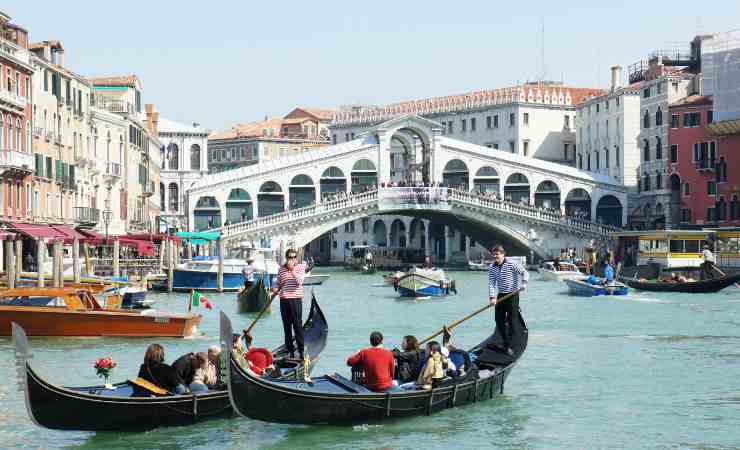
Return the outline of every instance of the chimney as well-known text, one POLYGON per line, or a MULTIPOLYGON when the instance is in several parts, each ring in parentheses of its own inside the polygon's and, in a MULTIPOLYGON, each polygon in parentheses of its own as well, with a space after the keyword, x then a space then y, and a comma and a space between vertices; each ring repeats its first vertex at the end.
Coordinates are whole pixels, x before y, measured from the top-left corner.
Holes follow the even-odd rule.
POLYGON ((159 112, 153 112, 151 116, 151 129, 154 134, 156 135, 160 134, 158 132, 159 112))
POLYGON ((56 64, 61 67, 64 67, 64 50, 58 49, 56 52, 56 64))
POLYGON ((621 86, 619 86, 621 79, 621 70, 622 70, 621 66, 617 65, 611 67, 611 91, 614 91, 621 86))

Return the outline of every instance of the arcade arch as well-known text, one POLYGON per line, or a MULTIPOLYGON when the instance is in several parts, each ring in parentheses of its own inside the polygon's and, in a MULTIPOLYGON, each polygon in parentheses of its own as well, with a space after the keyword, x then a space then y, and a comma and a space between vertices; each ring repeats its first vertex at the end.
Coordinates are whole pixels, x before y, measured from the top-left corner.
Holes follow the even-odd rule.
POLYGON ((315 203, 316 199, 316 189, 312 178, 305 174, 295 175, 291 181, 289 187, 289 208, 292 209, 301 208, 315 203))
POLYGON ((469 173, 467 165, 461 159, 452 159, 446 163, 442 173, 443 182, 445 186, 460 189, 465 191, 469 191, 469 173))
POLYGON ((504 187, 504 197, 505 199, 514 203, 522 203, 529 204, 530 196, 530 186, 529 181, 525 175, 517 172, 509 176, 504 187))
POLYGON ((244 189, 236 188, 232 189, 226 202, 226 220, 231 224, 243 222, 253 219, 253 208, 251 196, 244 189))
POLYGON ((284 194, 280 185, 273 181, 267 181, 261 185, 258 195, 258 217, 263 217, 283 212, 285 210, 284 201, 285 194, 284 194))
POLYGON ((205 196, 199 198, 193 211, 194 217, 194 226, 196 232, 213 228, 217 228, 221 226, 221 212, 219 202, 212 196, 205 196))

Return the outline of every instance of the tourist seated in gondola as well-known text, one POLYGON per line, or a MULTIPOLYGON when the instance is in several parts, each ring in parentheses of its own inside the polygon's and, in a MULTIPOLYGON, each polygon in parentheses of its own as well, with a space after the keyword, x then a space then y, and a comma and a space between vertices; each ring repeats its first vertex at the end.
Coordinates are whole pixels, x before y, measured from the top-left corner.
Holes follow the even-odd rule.
POLYGON ((140 367, 137 380, 134 383, 134 396, 149 396, 155 394, 164 394, 168 393, 181 394, 186 394, 186 389, 182 379, 178 375, 176 370, 168 364, 164 363, 165 357, 164 348, 160 345, 156 343, 149 345, 146 351, 143 364, 140 367), (151 388, 143 387, 143 385, 151 386, 151 388), (140 379, 141 383, 137 383, 140 379))
POLYGON ((358 351, 347 359, 347 365, 353 368, 353 371, 364 371, 364 386, 373 391, 382 392, 387 390, 393 387, 393 378, 395 370, 395 360, 392 352, 383 348, 383 335, 378 331, 373 331, 370 335, 370 341, 371 347, 358 351))
POLYGON ((426 351, 429 356, 424 367, 419 376, 416 382, 417 387, 423 389, 430 389, 435 387, 447 377, 447 371, 451 368, 449 359, 448 358, 449 352, 436 341, 432 341, 427 344, 426 351))
POLYGON ((245 360, 251 370, 258 375, 261 376, 267 371, 274 370, 272 353, 267 348, 257 348, 253 346, 253 337, 249 334, 244 334, 244 340, 246 344, 246 351, 244 355, 245 360))
POLYGON ((192 383, 195 372, 199 364, 195 353, 189 352, 179 357, 173 362, 172 366, 186 386, 190 385, 192 383))
POLYGON ((415 382, 418 378, 423 364, 426 359, 426 355, 425 351, 421 350, 417 338, 411 334, 403 337, 402 350, 394 349, 393 352, 396 363, 395 379, 400 384, 411 382, 415 382))
POLYGON ((204 352, 197 352, 196 357, 198 366, 197 367, 192 382, 188 387, 193 394, 207 392, 210 388, 214 387, 218 384, 218 380, 216 372, 216 368, 212 362, 208 359, 208 353, 204 352))
POLYGON ((221 347, 217 345, 213 345, 209 347, 207 352, 209 361, 215 368, 217 384, 222 384, 221 363, 220 359, 221 347))
POLYGON ((686 277, 685 276, 674 273, 671 273, 671 279, 670 281, 677 283, 685 283, 688 281, 686 277))

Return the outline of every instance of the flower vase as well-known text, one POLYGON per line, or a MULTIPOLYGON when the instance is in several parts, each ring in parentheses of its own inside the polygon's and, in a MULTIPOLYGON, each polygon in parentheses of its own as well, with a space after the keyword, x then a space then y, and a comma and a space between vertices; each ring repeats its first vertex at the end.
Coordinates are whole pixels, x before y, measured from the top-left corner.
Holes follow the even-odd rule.
POLYGON ((111 390, 115 388, 113 386, 108 380, 108 376, 105 376, 105 383, 104 385, 105 389, 111 390))

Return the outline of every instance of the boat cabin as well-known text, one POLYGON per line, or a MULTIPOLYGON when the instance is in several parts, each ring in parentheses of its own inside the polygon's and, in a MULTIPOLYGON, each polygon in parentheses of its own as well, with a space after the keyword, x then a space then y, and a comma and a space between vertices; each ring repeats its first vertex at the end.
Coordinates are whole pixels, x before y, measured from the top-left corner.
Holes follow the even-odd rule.
POLYGON ((371 260, 376 267, 383 269, 393 269, 416 264, 422 264, 424 261, 425 253, 424 249, 409 248, 401 247, 379 247, 366 245, 350 247, 350 255, 349 265, 353 268, 360 269, 368 262, 367 258, 368 252, 371 256, 371 260))
POLYGON ((72 310, 103 310, 101 306, 89 290, 76 288, 39 288, 19 287, 21 288, 7 289, 0 292, 0 307, 45 307, 64 308, 72 310))
POLYGON ((709 230, 655 230, 653 231, 630 231, 613 233, 609 236, 616 241, 615 257, 626 267, 644 266, 653 264, 657 264, 666 269, 689 267, 699 267, 703 261, 701 253, 704 245, 709 245, 714 252, 714 233, 709 230))

